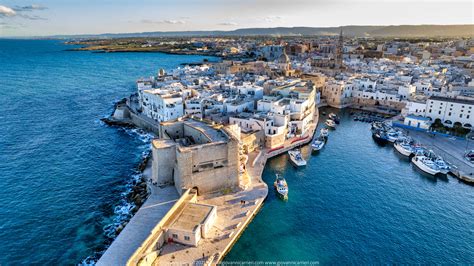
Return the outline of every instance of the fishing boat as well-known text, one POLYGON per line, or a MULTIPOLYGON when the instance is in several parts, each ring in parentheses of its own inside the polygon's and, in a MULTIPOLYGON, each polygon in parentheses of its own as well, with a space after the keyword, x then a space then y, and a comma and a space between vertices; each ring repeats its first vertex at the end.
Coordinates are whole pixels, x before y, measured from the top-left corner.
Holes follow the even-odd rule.
POLYGON ((405 140, 399 140, 394 143, 394 148, 402 155, 409 157, 416 152, 414 148, 410 143, 409 141, 405 140))
POLYGON ((378 143, 384 145, 388 143, 388 138, 385 131, 381 130, 377 130, 372 133, 372 135, 373 139, 378 143))
POLYGON ((439 168, 432 159, 428 157, 421 153, 417 153, 412 159, 412 163, 419 169, 424 172, 434 176, 442 172, 440 170, 439 168))
POLYGON ((442 174, 446 175, 451 169, 451 168, 448 163, 441 158, 442 157, 437 157, 434 161, 434 162, 439 169, 442 174))
POLYGON ((332 120, 337 124, 341 123, 340 122, 340 119, 339 118, 336 114, 332 113, 331 113, 327 116, 332 120))
POLYGON ((294 166, 298 167, 305 166, 306 164, 306 162, 303 158, 301 153, 299 149, 296 149, 288 151, 290 161, 294 166))
POLYGON ((324 138, 321 134, 317 139, 314 140, 311 146, 312 147, 312 151, 316 152, 317 151, 321 150, 325 145, 325 136, 324 138))
POLYGON ((326 128, 322 128, 320 131, 320 135, 325 138, 327 138, 329 134, 329 130, 326 128))
POLYGON ((278 194, 278 196, 285 200, 289 199, 288 198, 288 186, 286 181, 281 175, 277 174, 276 173, 276 178, 274 184, 274 186, 278 194))
POLYGON ((394 143, 399 139, 403 139, 405 137, 402 132, 394 130, 392 130, 387 133, 387 138, 390 143, 394 143))
POLYGON ((331 119, 327 119, 325 123, 327 127, 328 126, 330 128, 335 129, 336 127, 336 123, 331 119))

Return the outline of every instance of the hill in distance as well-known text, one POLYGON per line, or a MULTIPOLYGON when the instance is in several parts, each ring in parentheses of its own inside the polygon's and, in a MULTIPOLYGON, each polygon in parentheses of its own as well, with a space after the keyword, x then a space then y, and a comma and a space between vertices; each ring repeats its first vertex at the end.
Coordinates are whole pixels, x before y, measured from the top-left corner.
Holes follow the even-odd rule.
POLYGON ((114 33, 94 34, 72 35, 64 35, 48 36, 54 38, 114 38, 137 37, 180 37, 203 36, 325 36, 338 35, 342 29, 345 36, 360 37, 474 37, 474 24, 466 25, 405 25, 383 26, 351 26, 329 27, 286 27, 264 28, 246 28, 229 31, 176 31, 168 32, 164 31, 131 33, 114 33))

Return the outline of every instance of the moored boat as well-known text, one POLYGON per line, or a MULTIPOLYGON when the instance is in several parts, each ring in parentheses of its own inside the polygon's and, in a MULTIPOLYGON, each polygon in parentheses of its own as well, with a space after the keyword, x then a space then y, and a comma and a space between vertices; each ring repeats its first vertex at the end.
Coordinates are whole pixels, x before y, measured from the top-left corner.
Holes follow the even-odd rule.
POLYGON ((326 128, 322 128, 320 131, 320 135, 325 138, 327 138, 329 134, 329 130, 326 128))
POLYGON ((439 168, 432 159, 422 154, 419 153, 412 158, 412 163, 419 169, 424 172, 434 176, 442 172, 440 170, 439 168))
POLYGON ((316 139, 314 140, 311 146, 312 147, 312 151, 316 152, 317 151, 321 150, 325 145, 325 138, 321 135, 316 139))
POLYGON ((440 157, 439 157, 435 159, 434 162, 439 169, 441 173, 445 175, 448 174, 451 169, 451 168, 447 162, 445 161, 440 157))
POLYGON ((339 118, 336 114, 332 113, 331 113, 327 116, 332 120, 337 124, 341 123, 340 122, 340 119, 339 118))
POLYGON ((276 173, 276 178, 274 184, 274 186, 277 192, 279 197, 286 200, 288 197, 288 186, 286 181, 281 175, 277 174, 276 173))
POLYGON ((306 161, 303 158, 301 153, 299 149, 296 149, 288 151, 290 162, 297 167, 305 166, 306 165, 306 161))
POLYGON ((329 119, 327 119, 325 123, 325 125, 329 127, 330 128, 334 129, 336 128, 336 124, 333 120, 329 119))
POLYGON ((382 130, 377 130, 372 133, 372 135, 373 139, 378 143, 384 145, 388 143, 388 139, 386 135, 386 132, 382 130))
POLYGON ((394 148, 401 154, 408 157, 409 157, 416 152, 414 148, 409 142, 405 141, 396 141, 394 144, 394 148))

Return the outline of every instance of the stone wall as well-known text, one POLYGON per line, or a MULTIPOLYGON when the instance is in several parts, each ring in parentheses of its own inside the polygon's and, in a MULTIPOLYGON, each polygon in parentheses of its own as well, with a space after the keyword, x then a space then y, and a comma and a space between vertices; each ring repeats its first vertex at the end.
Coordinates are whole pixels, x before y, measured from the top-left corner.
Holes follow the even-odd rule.
POLYGON ((239 149, 238 145, 238 141, 232 139, 227 142, 213 143, 202 145, 196 147, 180 148, 176 154, 176 162, 174 174, 175 185, 178 191, 184 188, 190 188, 197 187, 200 194, 218 191, 227 188, 233 188, 239 185, 238 172, 239 162, 238 153, 239 149))
POLYGON ((173 177, 174 173, 174 167, 176 159, 176 143, 171 140, 154 140, 152 144, 152 175, 151 177, 153 184, 162 185, 170 185, 174 183, 173 177))
POLYGON ((182 194, 180 198, 159 222, 151 232, 147 238, 142 244, 134 253, 127 262, 127 266, 133 266, 137 265, 144 266, 152 265, 154 261, 159 255, 159 250, 165 242, 165 234, 164 230, 176 217, 181 211, 187 203, 192 202, 196 202, 196 195, 189 189, 184 192, 180 191, 182 194))

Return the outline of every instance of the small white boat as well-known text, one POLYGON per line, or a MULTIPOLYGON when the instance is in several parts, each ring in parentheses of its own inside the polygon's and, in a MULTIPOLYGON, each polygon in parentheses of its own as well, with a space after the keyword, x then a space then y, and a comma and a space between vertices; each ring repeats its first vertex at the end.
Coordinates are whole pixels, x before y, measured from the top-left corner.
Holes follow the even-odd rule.
POLYGON ((330 128, 336 129, 334 128, 336 128, 336 124, 333 120, 329 119, 327 119, 325 123, 327 127, 328 126, 330 128))
POLYGON ((396 141, 394 145, 394 148, 401 154, 408 157, 415 153, 415 151, 411 144, 408 143, 403 141, 396 141))
POLYGON ((296 166, 297 167, 305 166, 306 164, 306 160, 304 160, 300 151, 301 150, 296 149, 294 150, 292 150, 288 151, 290 162, 296 166))
POLYGON ((330 113, 328 117, 332 120, 337 124, 339 124, 340 119, 339 118, 336 114, 332 113, 330 113))
POLYGON ((434 176, 440 173, 442 173, 441 172, 439 168, 432 159, 426 156, 417 154, 412 159, 412 163, 424 172, 434 176))
POLYGON ((286 180, 281 176, 278 174, 276 174, 276 178, 274 184, 274 186, 279 196, 280 197, 285 200, 288 198, 288 188, 286 180))
POLYGON ((321 135, 316 139, 315 139, 311 146, 312 147, 312 151, 318 151, 322 149, 324 147, 325 143, 325 138, 321 135))
POLYGON ((329 130, 326 128, 322 128, 320 131, 320 135, 325 138, 327 138, 329 134, 329 130))
POLYGON ((437 157, 434 161, 434 162, 439 169, 442 174, 446 175, 451 169, 451 168, 441 157, 437 157))
POLYGON ((387 133, 387 138, 389 142, 394 143, 398 140, 401 139, 402 139, 406 136, 403 136, 403 133, 399 131, 396 131, 392 130, 387 133))

